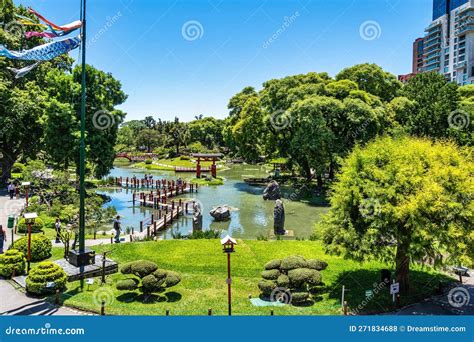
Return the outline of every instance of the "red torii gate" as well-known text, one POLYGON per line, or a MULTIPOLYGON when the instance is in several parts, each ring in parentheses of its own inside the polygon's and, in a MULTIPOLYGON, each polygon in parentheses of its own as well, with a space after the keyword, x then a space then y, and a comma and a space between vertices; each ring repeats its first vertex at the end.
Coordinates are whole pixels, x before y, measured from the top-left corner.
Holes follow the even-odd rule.
POLYGON ((213 162, 211 166, 211 174, 213 178, 217 178, 217 173, 216 160, 222 157, 223 155, 219 153, 194 153, 196 154, 191 154, 192 157, 197 158, 196 174, 196 178, 200 178, 201 176, 201 160, 206 161, 211 161, 213 162))

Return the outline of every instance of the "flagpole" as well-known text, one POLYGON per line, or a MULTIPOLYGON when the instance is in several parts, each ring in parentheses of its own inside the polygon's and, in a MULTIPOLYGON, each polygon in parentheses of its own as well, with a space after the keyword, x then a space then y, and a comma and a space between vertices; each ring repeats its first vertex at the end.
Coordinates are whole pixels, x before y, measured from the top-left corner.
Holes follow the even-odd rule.
POLYGON ((80 135, 80 168, 79 173, 80 181, 79 188, 80 196, 79 219, 79 254, 82 255, 85 251, 85 134, 86 100, 86 0, 82 0, 82 38, 81 42, 82 46, 81 53, 82 51, 82 71, 81 94, 81 106, 80 135))

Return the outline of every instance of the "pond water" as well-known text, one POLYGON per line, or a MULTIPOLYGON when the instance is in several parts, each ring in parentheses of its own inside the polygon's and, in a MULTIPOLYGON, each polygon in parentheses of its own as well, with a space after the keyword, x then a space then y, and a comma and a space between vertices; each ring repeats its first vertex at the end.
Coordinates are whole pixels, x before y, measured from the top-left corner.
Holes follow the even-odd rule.
MULTIPOLYGON (((262 197, 264 187, 249 186, 242 179, 246 177, 264 177, 268 176, 264 167, 252 165, 233 165, 230 169, 218 171, 218 175, 225 178, 225 184, 220 186, 200 186, 197 193, 187 194, 176 197, 186 199, 193 198, 201 203, 203 215, 203 230, 213 229, 221 231, 223 235, 228 234, 236 238, 255 239, 259 236, 268 236, 273 229, 273 215, 274 201, 264 201, 262 197), (226 222, 215 222, 208 212, 218 205, 227 205, 231 207, 231 219, 226 222)), ((326 212, 327 208, 297 201, 284 200, 286 218, 285 229, 294 231, 295 237, 307 237, 312 234, 316 222, 320 220, 320 215, 326 212)), ((112 198, 108 205, 114 205, 122 219, 122 229, 129 227, 139 228, 139 222, 153 213, 152 209, 132 205, 132 191, 125 189, 100 189, 99 193, 105 194, 112 198)), ((116 167, 111 171, 110 176, 117 177, 131 177, 135 175, 141 179, 145 173, 154 175, 154 179, 176 179, 177 175, 173 172, 165 171, 150 171, 121 165, 116 167)), ((192 232, 192 214, 177 219, 166 231, 161 232, 161 238, 172 239, 172 234, 178 232, 184 235, 192 232)), ((282 189, 284 197, 288 198, 294 189, 282 189)), ((192 178, 193 174, 179 174, 183 179, 192 178)))

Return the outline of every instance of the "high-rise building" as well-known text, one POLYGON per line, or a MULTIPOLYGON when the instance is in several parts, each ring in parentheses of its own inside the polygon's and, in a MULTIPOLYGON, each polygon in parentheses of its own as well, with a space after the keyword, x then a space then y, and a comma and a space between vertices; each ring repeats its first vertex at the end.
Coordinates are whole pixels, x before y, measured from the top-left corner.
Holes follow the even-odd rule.
POLYGON ((419 38, 414 41, 413 46, 412 70, 412 74, 417 74, 423 72, 423 67, 424 45, 424 40, 423 38, 419 38))
POLYGON ((424 38, 419 38, 414 41, 413 45, 412 56, 412 69, 411 73, 403 75, 398 75, 398 80, 402 82, 402 83, 406 83, 417 74, 423 72, 423 65, 424 47, 423 49, 424 43, 424 38))
POLYGON ((424 72, 435 71, 444 75, 448 80, 456 82, 462 85, 474 83, 474 0, 433 0, 433 21, 425 30, 425 36, 423 42, 423 64, 422 69, 424 72))

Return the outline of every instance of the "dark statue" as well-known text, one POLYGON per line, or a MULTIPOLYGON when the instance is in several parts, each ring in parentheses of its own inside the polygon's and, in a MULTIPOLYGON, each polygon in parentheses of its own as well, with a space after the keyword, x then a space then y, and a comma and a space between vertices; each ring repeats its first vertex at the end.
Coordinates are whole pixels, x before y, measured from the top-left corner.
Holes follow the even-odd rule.
POLYGON ((277 235, 284 235, 286 234, 286 230, 284 229, 285 223, 285 213, 284 206, 282 200, 278 199, 275 201, 274 214, 274 234, 277 235))

